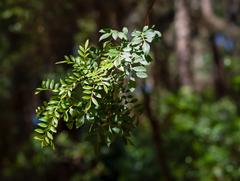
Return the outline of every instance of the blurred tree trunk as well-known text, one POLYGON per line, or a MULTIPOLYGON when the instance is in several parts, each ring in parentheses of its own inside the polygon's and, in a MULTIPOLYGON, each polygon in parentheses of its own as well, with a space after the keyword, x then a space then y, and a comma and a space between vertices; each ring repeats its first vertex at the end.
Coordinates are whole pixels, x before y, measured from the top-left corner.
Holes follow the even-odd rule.
POLYGON ((116 1, 108 0, 96 0, 94 1, 95 5, 95 9, 97 13, 97 18, 96 23, 97 21, 97 30, 104 28, 109 28, 116 29, 120 30, 122 27, 126 26, 126 19, 127 21, 130 17, 131 13, 133 13, 136 9, 137 6, 139 2, 134 0, 114 0, 116 1))
POLYGON ((168 165, 166 153, 164 146, 164 143, 162 139, 161 133, 160 122, 156 116, 154 114, 151 107, 151 99, 150 94, 144 91, 144 99, 145 113, 149 120, 151 128, 152 128, 152 133, 153 141, 156 147, 156 149, 157 157, 161 173, 161 174, 166 181, 172 181, 174 180, 172 174, 171 176, 171 171, 168 165))
POLYGON ((170 8, 160 16, 155 15, 158 13, 160 7, 164 6, 163 1, 158 1, 159 4, 155 3, 156 9, 155 7, 156 10, 152 12, 151 19, 152 24, 154 24, 159 31, 164 35, 161 39, 159 43, 155 44, 153 48, 154 54, 154 60, 152 64, 153 78, 154 84, 155 86, 160 85, 166 88, 172 89, 172 85, 171 78, 174 77, 170 75, 169 59, 172 52, 172 46, 168 44, 166 39, 169 29, 171 29, 170 25, 174 22, 174 8, 172 7, 170 8))
POLYGON ((176 0, 175 3, 175 7, 176 11, 175 16, 175 24, 176 44, 176 56, 178 63, 179 78, 181 85, 193 86, 193 75, 191 69, 191 44, 190 46, 191 36, 190 17, 189 10, 187 6, 187 0, 176 0))
MULTIPOLYGON (((64 4, 55 3, 49 4, 48 2, 42 4, 42 11, 41 11, 31 15, 35 17, 36 21, 28 23, 24 29, 30 42, 25 42, 27 45, 23 44, 17 51, 21 52, 17 61, 18 62, 13 65, 11 78, 12 84, 11 95, 12 109, 15 116, 14 120, 17 128, 15 136, 18 144, 12 145, 14 151, 18 151, 22 147, 18 146, 26 142, 32 133, 32 129, 33 125, 32 121, 35 115, 35 106, 37 101, 43 102, 37 98, 33 93, 43 73, 47 73, 58 59, 71 52, 74 44, 73 37, 77 30, 76 20, 78 15, 76 12, 78 12, 77 7, 74 12, 63 14, 65 13, 58 13, 58 11, 64 12, 65 8, 64 4), (25 48, 28 44, 32 45, 25 52, 25 48), (63 24, 68 26, 62 26, 63 24)), ((22 39, 27 38, 23 34, 22 39)), ((68 12, 73 11, 71 8, 68 12)))
POLYGON ((169 53, 166 46, 164 45, 157 44, 154 48, 155 61, 153 62, 152 67, 152 75, 155 87, 159 85, 160 85, 166 88, 171 88, 170 74, 169 67, 169 53))
POLYGON ((224 66, 223 61, 217 46, 215 42, 215 35, 213 34, 211 34, 209 39, 212 52, 213 59, 214 65, 214 80, 216 95, 219 97, 221 97, 225 95, 226 93, 226 84, 225 79, 224 66))
POLYGON ((224 32, 225 33, 230 34, 234 33, 232 35, 239 34, 235 32, 238 31, 238 27, 234 26, 236 25, 231 24, 223 19, 221 19, 214 14, 212 6, 211 0, 201 0, 201 4, 202 12, 204 19, 206 22, 208 26, 207 27, 210 33, 209 38, 210 46, 212 54, 214 66, 214 82, 215 90, 217 97, 221 97, 225 95, 227 90, 226 81, 225 82, 224 64, 222 58, 215 41, 215 32, 220 31, 224 32))
MULTIPOLYGON (((151 103, 151 97, 149 93, 143 89, 144 99, 145 113, 149 121, 152 131, 152 138, 156 148, 157 157, 160 170, 162 177, 167 181, 171 181, 173 180, 173 176, 171 175, 171 171, 168 165, 165 147, 164 144, 162 137, 161 130, 160 122, 158 118, 154 114, 151 103)), ((164 46, 155 46, 154 53, 155 51, 155 56, 157 57, 153 64, 152 71, 152 76, 155 87, 159 82, 159 78, 164 82, 163 84, 167 87, 168 87, 169 79, 168 62, 162 57, 164 57, 162 53, 161 48, 164 49, 164 46)), ((146 25, 150 25, 151 23, 151 18, 153 7, 156 2, 156 0, 149 0, 151 1, 147 1, 147 8, 145 12, 144 20, 144 24, 146 25)))
POLYGON ((118 28, 117 15, 115 9, 114 2, 113 2, 109 0, 96 0, 95 2, 95 6, 98 14, 97 21, 97 28, 98 30, 104 28, 109 28, 109 27, 113 29, 117 29, 118 28))
POLYGON ((227 9, 227 18, 232 22, 236 24, 239 24, 240 23, 239 20, 239 16, 240 4, 239 0, 227 0, 229 1, 225 1, 227 9))

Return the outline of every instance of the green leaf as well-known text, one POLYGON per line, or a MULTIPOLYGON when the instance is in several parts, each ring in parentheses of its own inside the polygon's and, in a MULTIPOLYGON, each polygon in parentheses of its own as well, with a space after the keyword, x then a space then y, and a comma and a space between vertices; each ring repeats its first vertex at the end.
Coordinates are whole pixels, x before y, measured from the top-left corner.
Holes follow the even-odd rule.
POLYGON ((142 78, 147 78, 147 74, 143 72, 137 72, 136 75, 137 77, 142 78))
POLYGON ((94 97, 91 97, 93 103, 98 107, 99 105, 97 101, 94 97))
POLYGON ((51 133, 49 132, 47 132, 47 135, 49 139, 53 140, 53 137, 51 133))
POLYGON ((89 101, 86 106, 85 108, 85 112, 87 112, 91 107, 91 101, 89 101))
POLYGON ((61 79, 60 78, 60 82, 62 85, 66 85, 65 81, 61 79))
POLYGON ((124 71, 124 67, 122 66, 121 66, 117 68, 121 71, 124 71))
POLYGON ((146 68, 142 66, 136 66, 138 67, 134 67, 133 70, 137 72, 145 72, 146 70, 146 68))
POLYGON ((118 37, 118 32, 117 31, 113 31, 112 34, 113 39, 116 40, 118 37))
POLYGON ((53 89, 54 87, 54 80, 51 80, 50 87, 50 89, 53 89))
POLYGON ((119 32, 118 35, 119 38, 122 39, 127 40, 127 37, 123 32, 119 32))
POLYGON ((106 30, 104 29, 100 29, 99 32, 102 33, 106 33, 106 30))
POLYGON ((72 117, 74 114, 74 110, 71 106, 69 109, 69 112, 72 117))
POLYGON ((48 88, 49 88, 50 82, 50 80, 48 79, 45 84, 45 87, 48 88))
POLYGON ((102 98, 101 94, 97 93, 96 96, 98 98, 102 98))
POLYGON ((148 26, 144 26, 143 31, 147 31, 149 27, 148 26))
POLYGON ((56 83, 54 89, 58 89, 60 85, 59 83, 56 83))
POLYGON ((90 86, 83 86, 83 89, 90 90, 94 88, 90 86))
POLYGON ((141 64, 144 65, 149 65, 149 61, 148 63, 143 57, 140 61, 141 64))
POLYGON ((101 41, 111 36, 111 33, 105 33, 107 34, 103 34, 99 39, 99 41, 101 41))
POLYGON ((104 90, 107 94, 108 92, 108 87, 105 85, 103 85, 104 90))
POLYGON ((45 132, 41 129, 35 129, 35 133, 36 132, 41 134, 45 132))
POLYGON ((83 115, 81 118, 76 120, 76 128, 78 128, 84 125, 85 121, 85 117, 83 115))
POLYGON ((46 128, 48 125, 44 123, 39 123, 38 125, 43 128, 46 128))
POLYGON ((60 118, 60 114, 56 111, 55 110, 54 114, 56 118, 60 118))
POLYGON ((57 132, 55 128, 52 126, 51 125, 50 130, 54 133, 56 133, 57 132))
POLYGON ((117 67, 121 64, 121 60, 122 59, 118 58, 114 61, 114 66, 117 67))
POLYGON ((84 90, 83 93, 88 94, 92 94, 92 91, 90 90, 84 90))
POLYGON ((48 137, 44 137, 44 139, 48 145, 50 143, 49 140, 49 138, 48 137))
POLYGON ((60 64, 67 63, 67 61, 65 60, 63 61, 59 61, 54 64, 60 64))
POLYGON ((67 110, 64 114, 64 121, 67 122, 68 122, 69 118, 69 117, 67 110))
POLYGON ((69 90, 68 92, 67 90, 67 94, 70 98, 71 96, 71 91, 69 90))
POLYGON ((85 47, 83 48, 87 49, 89 45, 89 41, 88 39, 85 43, 85 47))
POLYGON ((81 97, 86 100, 88 100, 92 97, 90 95, 86 95, 86 96, 81 97))
POLYGON ((117 135, 120 131, 120 129, 116 127, 112 128, 113 132, 117 133, 117 135))
POLYGON ((112 142, 110 138, 111 137, 107 137, 106 141, 107 143, 107 145, 109 148, 112 142))
POLYGON ((133 45, 137 45, 141 43, 142 41, 141 37, 136 37, 132 39, 132 43, 133 45))
POLYGON ((133 87, 129 89, 131 91, 129 92, 134 92, 135 91, 135 87, 133 87))
POLYGON ((110 83, 106 81, 105 81, 102 83, 108 86, 110 86, 110 83))
POLYGON ((162 36, 160 32, 159 31, 155 31, 157 37, 160 38, 162 36))
POLYGON ((34 136, 33 139, 40 141, 44 140, 43 139, 43 138, 36 136, 34 136))
POLYGON ((142 46, 143 51, 145 54, 149 54, 150 50, 150 45, 148 43, 144 42, 142 46))
POLYGON ((145 34, 146 40, 147 42, 151 43, 153 40, 155 36, 155 32, 151 31, 147 31, 145 34))
POLYGON ((123 33, 127 35, 128 33, 128 29, 125 27, 124 26, 122 30, 123 32, 123 33))

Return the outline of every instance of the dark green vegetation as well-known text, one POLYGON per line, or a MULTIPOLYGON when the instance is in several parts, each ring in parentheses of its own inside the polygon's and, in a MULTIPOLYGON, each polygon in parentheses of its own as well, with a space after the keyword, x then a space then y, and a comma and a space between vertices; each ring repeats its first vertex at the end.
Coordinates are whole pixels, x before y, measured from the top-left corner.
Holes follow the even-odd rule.
MULTIPOLYGON (((74 181, 97 180, 133 180, 220 181, 236 181, 240 180, 240 68, 240 0, 234 0, 133 0, 71 0, 67 1, 57 0, 0 0, 0 140, 0 180, 70 180, 74 181), (61 86, 69 87, 77 77, 70 78, 73 70, 78 74, 83 73, 91 83, 79 81, 86 87, 78 96, 75 91, 65 91, 67 97, 74 97, 62 110, 54 138, 55 150, 47 147, 42 148, 38 141, 33 140, 39 121, 35 112, 37 106, 52 99, 59 99, 58 92, 44 91, 34 96, 35 89, 41 86, 42 80, 55 80, 43 83, 43 88, 60 91, 61 86), (112 60, 122 49, 118 46, 132 40, 123 28, 128 26, 129 32, 142 29, 146 24, 155 25, 154 29, 163 33, 160 41, 152 44, 150 55, 153 60, 141 77, 149 76, 142 80, 133 69, 124 69, 129 65, 120 66, 122 62, 112 60), (116 114, 126 117, 131 116, 123 111, 122 104, 109 108, 112 99, 125 99, 106 93, 115 92, 109 87, 122 88, 123 80, 129 70, 134 71, 133 77, 137 78, 135 91, 130 96, 138 99, 141 106, 141 114, 137 114, 138 125, 128 119, 120 121, 127 125, 134 126, 130 137, 125 125, 114 123, 101 128, 103 118, 108 110, 110 117, 116 114), (93 73, 103 67, 103 80, 102 89, 95 89, 96 82, 93 73), (78 60, 87 58, 92 66, 86 63, 89 72, 78 72, 78 60), (108 30, 103 35, 98 31, 107 27, 122 32, 116 36, 116 31, 110 35, 108 30), (101 130, 89 132, 92 118, 99 120, 93 127, 101 130), (103 66, 106 57, 113 61, 109 66, 103 66), (114 74, 114 78, 104 75, 106 69, 114 74), (85 111, 91 115, 85 119, 80 116, 85 111), (126 136, 128 142, 133 144, 126 144, 122 136, 126 136), (62 64, 55 66, 55 62, 63 60, 62 64), (112 143, 108 148, 108 136, 112 143), (73 101, 81 101, 81 106, 73 101), (113 40, 118 36, 123 39, 113 40), (71 55, 63 59, 64 55, 71 55), (114 48, 113 52, 107 50, 114 48), (58 82, 61 78, 64 82, 58 82)), ((139 54, 149 54, 147 45, 135 51, 146 51, 139 54)), ((42 118, 44 113, 39 112, 42 118)))

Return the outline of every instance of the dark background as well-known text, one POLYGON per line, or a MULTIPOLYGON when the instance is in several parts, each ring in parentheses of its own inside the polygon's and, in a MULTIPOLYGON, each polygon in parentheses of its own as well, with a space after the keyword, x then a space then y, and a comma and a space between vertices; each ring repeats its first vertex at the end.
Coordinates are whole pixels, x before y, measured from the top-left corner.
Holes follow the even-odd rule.
POLYGON ((221 181, 240 180, 240 95, 240 49, 239 45, 240 33, 240 0, 234 0, 141 0, 32 0, 0 0, 0 180, 69 180, 73 181, 84 180, 147 180, 210 181, 214 180, 221 181), (120 30, 125 26, 132 30, 142 28, 147 22, 162 33, 162 38, 152 49, 153 62, 149 68, 149 78, 145 81, 146 94, 139 93, 142 98, 142 103, 145 107, 145 111, 140 120, 139 127, 134 132, 132 139, 133 145, 126 145, 120 140, 116 140, 110 148, 102 145, 100 153, 96 154, 91 143, 86 141, 84 137, 88 132, 80 129, 70 131, 64 128, 56 137, 56 150, 42 149, 32 138, 33 130, 36 125, 35 109, 42 101, 46 99, 47 95, 35 96, 34 91, 44 78, 63 74, 66 70, 61 66, 55 66, 55 62, 60 60, 66 55, 74 54, 77 46, 89 38, 92 45, 98 45, 99 29, 107 27, 120 30))

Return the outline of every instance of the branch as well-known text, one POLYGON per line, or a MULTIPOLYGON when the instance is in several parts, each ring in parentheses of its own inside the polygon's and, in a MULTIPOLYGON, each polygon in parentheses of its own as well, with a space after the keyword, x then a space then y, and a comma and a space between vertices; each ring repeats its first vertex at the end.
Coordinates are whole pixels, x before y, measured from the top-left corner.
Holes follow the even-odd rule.
POLYGON ((224 20, 216 16, 213 12, 212 3, 211 5, 211 0, 201 0, 201 9, 204 22, 205 22, 210 30, 215 31, 220 31, 225 33, 231 36, 236 37, 240 37, 240 27, 239 27, 232 23, 224 20))

